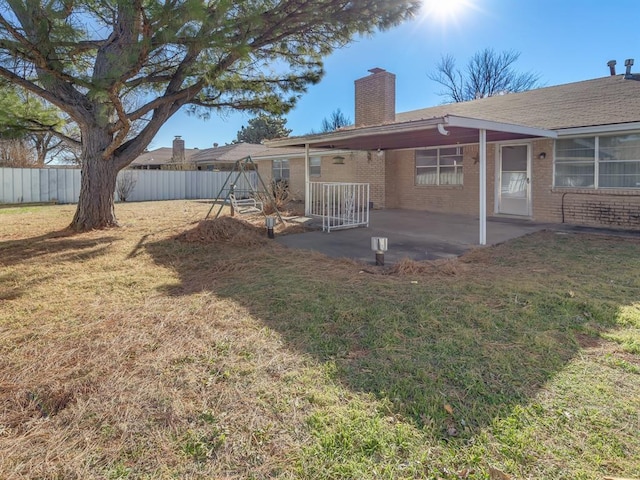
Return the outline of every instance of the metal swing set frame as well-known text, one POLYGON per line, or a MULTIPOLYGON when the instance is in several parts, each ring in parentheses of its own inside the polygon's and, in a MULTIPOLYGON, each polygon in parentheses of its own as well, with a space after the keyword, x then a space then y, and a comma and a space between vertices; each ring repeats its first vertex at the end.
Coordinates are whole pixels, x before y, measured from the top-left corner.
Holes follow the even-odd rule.
POLYGON ((234 167, 230 172, 218 193, 214 198, 212 205, 205 218, 207 219, 220 199, 222 198, 217 212, 214 218, 218 218, 225 205, 229 203, 235 212, 240 214, 259 213, 264 214, 263 206, 263 201, 256 197, 263 194, 267 201, 272 203, 274 210, 276 216, 281 223, 284 223, 280 213, 277 208, 274 196, 268 188, 258 170, 257 166, 250 156, 235 162, 234 167), (243 178, 249 187, 249 198, 239 198, 236 194, 236 186, 239 178, 243 178), (254 171, 263 190, 261 192, 254 187, 254 182, 247 176, 247 171, 254 171))

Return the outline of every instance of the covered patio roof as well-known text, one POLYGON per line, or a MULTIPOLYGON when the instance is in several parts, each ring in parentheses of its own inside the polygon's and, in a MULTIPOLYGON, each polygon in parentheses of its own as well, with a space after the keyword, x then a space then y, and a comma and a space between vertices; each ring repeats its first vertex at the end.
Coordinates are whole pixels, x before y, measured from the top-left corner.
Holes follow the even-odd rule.
POLYGON ((274 140, 267 142, 268 147, 290 147, 294 146, 305 147, 305 212, 309 214, 309 148, 318 148, 364 150, 391 150, 479 143, 479 245, 486 245, 486 211, 487 171, 486 164, 487 142, 505 141, 539 137, 558 138, 557 132, 550 130, 488 120, 451 115, 447 115, 440 117, 346 129, 328 133, 274 140))
POLYGON ((486 130, 486 140, 490 142, 514 140, 539 137, 558 138, 555 131, 519 125, 451 115, 441 117, 397 123, 346 129, 328 133, 279 139, 266 142, 269 147, 279 147, 292 146, 316 148, 335 148, 357 150, 387 150, 475 143, 479 142, 478 131, 486 130))

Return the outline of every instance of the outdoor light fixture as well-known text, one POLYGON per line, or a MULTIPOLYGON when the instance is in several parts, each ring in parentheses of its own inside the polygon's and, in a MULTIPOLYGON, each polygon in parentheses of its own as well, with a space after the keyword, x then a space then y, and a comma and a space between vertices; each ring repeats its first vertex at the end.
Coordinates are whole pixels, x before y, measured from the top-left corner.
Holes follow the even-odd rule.
POLYGON ((345 158, 342 156, 334 156, 332 160, 333 160, 333 164, 340 165, 344 164, 344 162, 345 158))
POLYGON ((546 152, 541 152, 538 156, 539 159, 545 159, 546 157, 546 152))
POLYGON ((266 216, 268 217, 265 217, 265 222, 267 229, 267 234, 268 238, 273 239, 275 238, 274 231, 274 229, 276 221, 275 217, 270 216, 266 216))
POLYGON ((383 155, 384 153, 379 147, 377 151, 377 155, 380 159, 383 155))
POLYGON ((388 239, 385 237, 371 237, 371 250, 375 252, 375 264, 379 266, 384 266, 384 254, 388 249, 388 239))

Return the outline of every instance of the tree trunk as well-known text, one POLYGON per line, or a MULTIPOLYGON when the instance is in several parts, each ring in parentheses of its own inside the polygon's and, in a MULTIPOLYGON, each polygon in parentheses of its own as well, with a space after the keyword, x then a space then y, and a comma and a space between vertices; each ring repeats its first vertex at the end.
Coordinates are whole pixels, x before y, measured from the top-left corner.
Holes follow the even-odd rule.
POLYGON ((77 209, 70 228, 76 231, 84 231, 114 227, 118 226, 114 208, 114 196, 118 171, 116 167, 114 158, 103 159, 102 154, 111 141, 111 137, 107 131, 102 129, 97 129, 83 132, 82 163, 81 172, 81 189, 77 209))

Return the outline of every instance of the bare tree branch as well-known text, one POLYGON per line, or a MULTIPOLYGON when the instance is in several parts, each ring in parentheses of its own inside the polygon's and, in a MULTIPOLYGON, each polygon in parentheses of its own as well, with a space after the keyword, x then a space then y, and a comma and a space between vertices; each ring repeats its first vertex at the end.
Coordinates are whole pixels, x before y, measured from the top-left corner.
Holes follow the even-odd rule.
POLYGON ((497 54, 493 49, 485 49, 474 54, 467 64, 464 72, 456 68, 455 60, 451 55, 443 56, 438 63, 434 72, 428 73, 428 78, 442 85, 444 89, 440 94, 449 102, 460 102, 497 95, 524 91, 540 86, 540 75, 532 72, 517 72, 512 66, 518 59, 520 54, 513 51, 505 51, 497 54))

